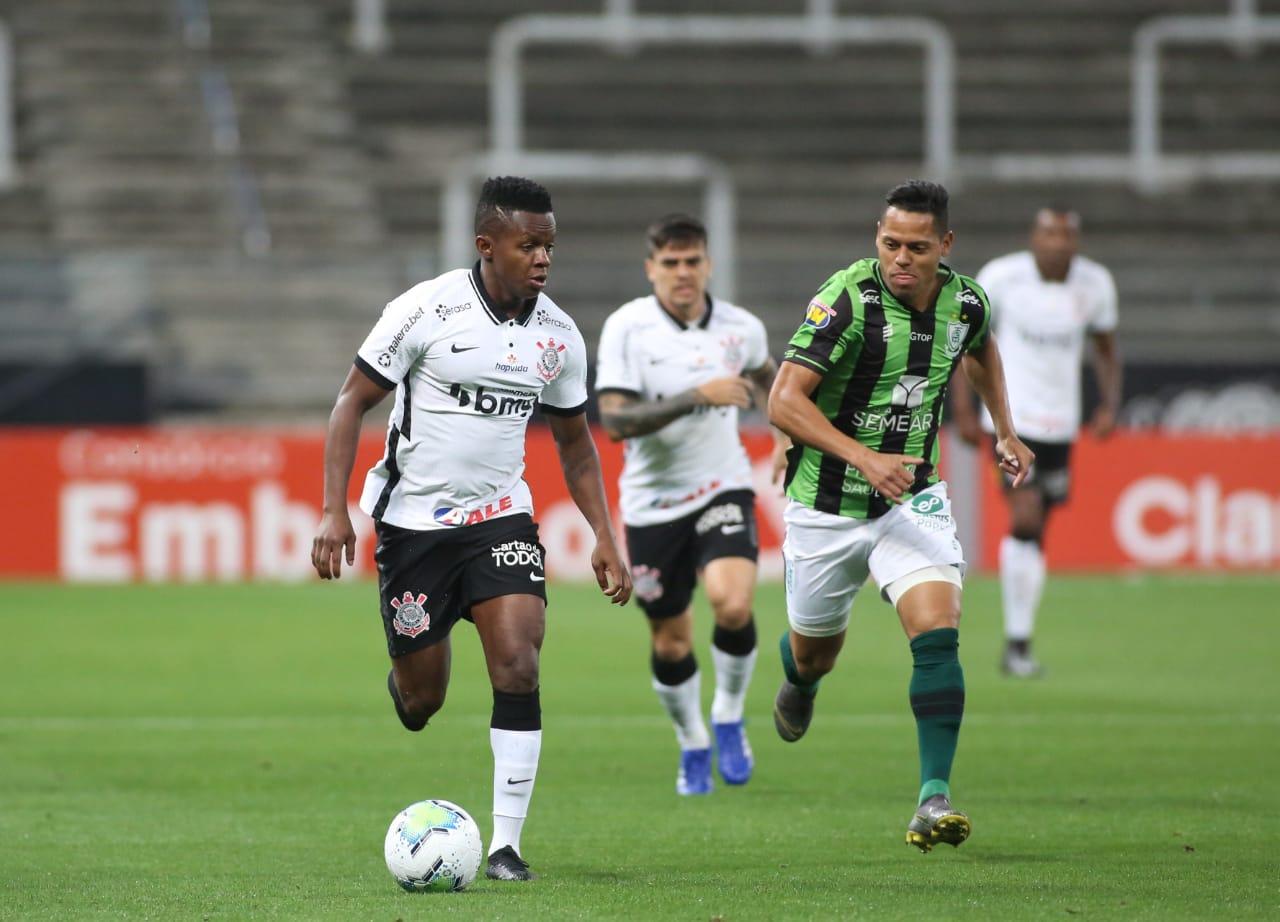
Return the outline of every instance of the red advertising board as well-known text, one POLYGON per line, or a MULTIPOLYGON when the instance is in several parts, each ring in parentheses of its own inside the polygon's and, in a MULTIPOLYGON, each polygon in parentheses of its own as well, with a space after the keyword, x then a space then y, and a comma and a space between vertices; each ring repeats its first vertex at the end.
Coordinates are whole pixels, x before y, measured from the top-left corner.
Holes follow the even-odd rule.
MULTIPOLYGON (((1174 568, 1220 570, 1273 569, 1280 565, 1280 435, 1223 437, 1121 433, 1103 442, 1083 437, 1073 453, 1070 502, 1054 513, 1046 540, 1046 554, 1051 568, 1091 570, 1174 568)), ((992 566, 998 558, 998 545, 1007 525, 1007 515, 995 470, 983 479, 983 561, 992 566)))
MULTIPOLYGON (((308 553, 320 510, 323 433, 313 430, 157 429, 13 429, 0 431, 0 503, 10 519, 0 549, 0 578, 49 578, 83 582, 297 580, 313 578, 308 553)), ((1136 568, 1271 569, 1280 561, 1280 437, 1220 438, 1122 434, 1102 443, 1083 440, 1076 451, 1071 502, 1053 517, 1047 548, 1052 567, 1098 570, 1136 568)), ((590 578, 591 532, 568 496, 549 431, 534 426, 527 437, 526 468, 551 574, 563 578, 590 578)), ((762 577, 781 575, 782 497, 769 484, 769 436, 758 432, 745 437, 752 457, 760 520, 762 577)), ((1007 517, 993 469, 985 464, 977 485, 952 483, 952 495, 976 488, 981 496, 981 551, 974 563, 993 567, 1007 517)), ((353 505, 365 472, 382 454, 383 437, 371 429, 362 441, 352 481, 353 505)), ((615 504, 621 449, 597 431, 606 485, 615 504)), ((357 572, 372 572, 371 522, 356 509, 352 518, 360 536, 357 572)))

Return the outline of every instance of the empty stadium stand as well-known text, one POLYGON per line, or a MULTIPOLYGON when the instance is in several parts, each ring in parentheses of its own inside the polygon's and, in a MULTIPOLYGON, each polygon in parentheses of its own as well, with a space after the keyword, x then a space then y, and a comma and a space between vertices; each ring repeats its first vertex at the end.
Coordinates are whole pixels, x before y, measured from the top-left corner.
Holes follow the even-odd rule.
MULTIPOLYGON (((171 0, 68 0, 37 4, 0 0, 0 13, 16 38, 20 183, 0 193, 0 340, 30 344, 72 336, 101 283, 101 273, 67 270, 90 255, 119 257, 147 335, 129 334, 165 383, 159 408, 171 414, 213 408, 237 416, 317 414, 327 407, 362 333, 388 297, 437 270, 440 181, 448 162, 488 146, 487 54, 495 25, 530 8, 517 0, 388 0, 391 46, 383 55, 361 55, 349 46, 350 0, 209 0, 211 40, 206 48, 184 41, 180 4, 171 0), (214 143, 204 76, 223 73, 234 101, 241 144, 230 154, 214 143), (255 259, 243 254, 236 177, 251 181, 271 231, 271 251, 255 259)), ((642 48, 631 54, 566 45, 527 54, 527 141, 531 149, 705 151, 730 164, 739 190, 739 299, 762 312, 778 351, 810 293, 835 268, 867 252, 883 188, 917 171, 922 140, 920 53, 865 47, 822 57, 787 48, 642 48)), ((954 186, 955 265, 971 273, 992 256, 1020 245, 1031 212, 1044 201, 1069 201, 1085 215, 1088 251, 1114 268, 1122 297, 1122 343, 1129 357, 1193 363, 1271 362, 1280 352, 1280 185, 1266 182, 1202 184, 1147 196, 1119 183, 1002 183, 972 177, 954 186)), ((943 22, 957 47, 958 144, 961 155, 1101 151, 1121 153, 1128 144, 1130 55, 1134 28, 1152 16, 1171 13, 1222 14, 1226 0, 1022 2, 921 0, 910 12, 943 22)), ((558 184, 553 187, 562 234, 552 292, 593 341, 606 312, 644 289, 642 228, 656 213, 696 205, 696 190, 558 184)), ((1280 150, 1273 100, 1280 95, 1280 48, 1241 58, 1228 48, 1185 48, 1167 54, 1165 138, 1169 150, 1280 150)), ((638 0, 639 13, 800 13, 802 2, 638 0)), ((548 0, 536 12, 599 13, 600 0, 548 0)), ((902 15, 901 4, 845 1, 841 14, 902 15)))

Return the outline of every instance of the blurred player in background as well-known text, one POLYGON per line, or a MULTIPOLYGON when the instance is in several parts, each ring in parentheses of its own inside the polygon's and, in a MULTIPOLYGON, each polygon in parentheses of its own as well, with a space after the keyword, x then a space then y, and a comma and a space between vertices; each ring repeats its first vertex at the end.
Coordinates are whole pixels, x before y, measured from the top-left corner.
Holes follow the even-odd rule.
MULTIPOLYGON (((1117 295, 1110 271, 1079 253, 1080 217, 1069 209, 1048 206, 1036 214, 1030 237, 1030 249, 991 260, 976 278, 988 294, 993 311, 993 327, 1000 339, 1014 424, 1036 456, 1036 463, 1019 486, 1005 482, 1010 512, 1009 532, 1001 542, 999 559, 1006 644, 1001 660, 1004 673, 1027 678, 1041 673, 1031 649, 1032 633, 1046 575, 1043 541, 1051 511, 1069 497, 1070 457, 1081 419, 1081 368, 1085 339, 1091 340, 1100 400, 1089 426, 1097 437, 1106 438, 1114 428, 1121 397, 1121 366, 1116 341, 1117 295)), ((972 445, 979 445, 983 429, 993 432, 990 414, 983 414, 981 426, 968 383, 958 374, 953 395, 954 417, 959 435, 972 445)))
MULTIPOLYGON (((763 405, 778 369, 768 350, 764 325, 748 311, 707 294, 711 271, 705 227, 695 218, 676 214, 661 219, 649 228, 646 272, 654 293, 623 305, 607 319, 600 339, 596 381, 602 425, 613 440, 626 440, 621 500, 636 595, 651 627, 653 686, 673 721, 681 753, 676 786, 680 795, 704 794, 712 791, 711 740, 701 714, 700 675, 692 646, 691 598, 700 574, 716 621, 711 641, 716 685, 711 711, 720 774, 727 784, 746 784, 754 763, 744 727, 744 702, 756 658, 756 629, 753 612, 758 544, 750 462, 738 434, 738 410, 751 406, 753 386, 763 405)), ((786 442, 776 431, 775 479, 782 466, 786 442)))
POLYGON ((878 259, 862 259, 832 276, 809 304, 804 321, 790 342, 769 401, 770 420, 796 442, 788 460, 785 553, 789 631, 780 638, 784 678, 775 702, 775 725, 782 739, 796 742, 809 728, 820 678, 832 670, 845 639, 852 601, 869 574, 883 597, 894 605, 909 641, 913 664, 909 695, 918 730, 921 788, 905 841, 927 852, 940 841, 957 846, 969 836, 970 820, 949 803, 949 779, 964 708, 964 679, 957 651, 964 563, 945 482, 938 478, 938 432, 948 381, 960 364, 994 417, 1000 467, 1021 483, 1035 456, 1017 437, 1009 414, 1000 356, 989 330, 990 309, 980 286, 942 263, 952 245, 946 189, 934 183, 913 180, 889 191, 875 238, 878 259))
POLYGON ((627 603, 631 582, 613 535, 598 458, 586 420, 586 357, 584 343, 573 321, 544 294, 557 227, 546 189, 526 179, 502 177, 485 182, 475 216, 477 263, 416 286, 389 303, 358 353, 331 414, 325 452, 324 513, 313 547, 313 562, 322 579, 339 578, 343 560, 354 562, 356 537, 347 512, 347 489, 364 414, 393 390, 397 393, 384 456, 367 474, 360 507, 375 519, 382 618, 392 665, 387 684, 397 715, 407 730, 420 731, 444 703, 450 672, 450 630, 460 617, 474 622, 482 643, 494 697, 490 735, 494 761, 494 830, 485 874, 493 879, 528 880, 533 876, 520 854, 520 836, 535 780, 541 745, 539 658, 545 627, 545 568, 529 490, 523 479, 525 433, 535 405, 547 415, 570 493, 597 536, 591 559, 600 587, 615 604, 627 603))

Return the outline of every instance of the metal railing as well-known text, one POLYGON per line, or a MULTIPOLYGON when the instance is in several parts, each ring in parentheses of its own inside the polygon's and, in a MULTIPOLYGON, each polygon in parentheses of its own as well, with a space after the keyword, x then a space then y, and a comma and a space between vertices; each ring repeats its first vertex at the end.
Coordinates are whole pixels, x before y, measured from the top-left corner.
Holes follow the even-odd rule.
POLYGON ((441 271, 470 265, 475 258, 473 225, 475 180, 485 176, 504 173, 520 173, 547 180, 620 184, 704 184, 703 215, 708 231, 708 252, 717 270, 717 293, 727 300, 734 300, 736 285, 736 193, 727 167, 712 158, 694 154, 611 154, 559 151, 491 151, 459 159, 449 170, 442 190, 441 271))
POLYGON ((15 138, 13 88, 13 46, 11 34, 6 23, 0 20, 0 187, 9 186, 16 182, 17 176, 15 153, 15 138))
POLYGON ((632 15, 617 9, 600 16, 570 15, 534 15, 517 17, 499 26, 490 45, 489 72, 491 142, 494 150, 511 153, 523 149, 523 51, 533 45, 596 44, 624 51, 643 45, 799 45, 820 53, 842 45, 870 44, 920 46, 925 52, 924 125, 924 167, 929 174, 945 180, 953 172, 955 157, 955 54, 950 34, 938 22, 918 17, 839 17, 824 3, 814 3, 808 16, 676 16, 632 15))

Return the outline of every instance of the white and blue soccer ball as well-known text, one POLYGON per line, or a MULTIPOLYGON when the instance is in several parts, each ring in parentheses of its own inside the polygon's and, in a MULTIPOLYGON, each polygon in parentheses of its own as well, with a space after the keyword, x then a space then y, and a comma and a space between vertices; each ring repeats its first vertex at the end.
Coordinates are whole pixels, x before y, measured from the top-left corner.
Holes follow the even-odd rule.
POLYGON ((386 866, 403 889, 411 891, 460 891, 473 882, 477 875, 482 857, 482 845, 480 831, 475 821, 460 807, 448 801, 435 799, 414 803, 400 812, 392 821, 384 843, 386 866))

